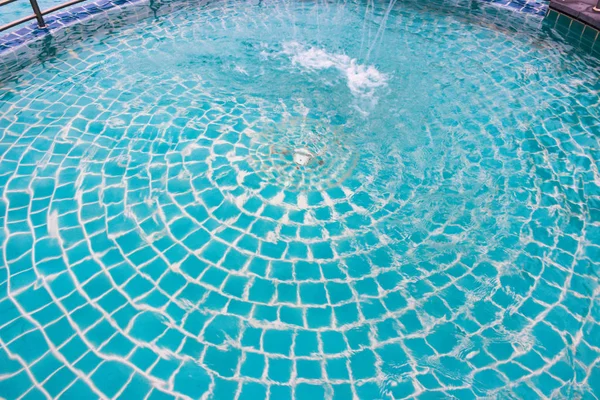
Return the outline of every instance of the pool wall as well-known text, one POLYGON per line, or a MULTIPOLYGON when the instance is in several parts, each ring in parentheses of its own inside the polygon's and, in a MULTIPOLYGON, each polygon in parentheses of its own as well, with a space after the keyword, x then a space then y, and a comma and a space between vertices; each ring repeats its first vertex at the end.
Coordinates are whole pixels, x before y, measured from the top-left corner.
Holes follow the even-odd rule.
POLYGON ((579 41, 581 47, 588 50, 600 53, 600 39, 598 41, 599 31, 593 27, 552 9, 550 9, 545 19, 545 22, 559 33, 574 40, 579 41))
POLYGON ((93 34, 99 28, 98 24, 88 24, 91 18, 97 16, 103 16, 103 22, 109 23, 110 27, 117 27, 124 24, 118 22, 132 22, 140 17, 148 17, 149 13, 139 14, 142 10, 149 7, 141 7, 131 8, 130 5, 149 5, 149 0, 98 0, 45 17, 47 27, 39 28, 36 23, 30 23, 13 32, 0 36, 0 52, 4 58, 8 57, 7 53, 26 44, 48 36, 52 36, 59 40, 59 32, 66 34, 93 34), (115 11, 120 11, 127 6, 128 12, 114 18, 115 11), (77 24, 82 28, 65 31, 65 28, 71 28, 77 24))
MULTIPOLYGON (((185 6, 202 6, 207 1, 179 0, 99 0, 72 7, 46 17, 47 27, 42 29, 32 22, 16 30, 0 36, 0 79, 9 71, 16 71, 35 61, 41 62, 68 47, 75 41, 110 30, 129 25, 142 19, 163 15, 185 6)), ((598 31, 576 20, 548 8, 548 2, 541 0, 474 0, 467 2, 454 0, 448 2, 448 7, 434 10, 441 13, 455 13, 459 19, 462 14, 456 10, 466 10, 467 14, 479 13, 478 21, 494 29, 516 31, 517 26, 524 24, 539 25, 551 30, 553 36, 566 39, 575 47, 579 47, 600 57, 600 43, 598 31), (515 22, 507 26, 497 14, 513 11, 515 22)), ((423 2, 421 5, 431 11, 429 4, 423 2)))
MULTIPOLYGON (((40 29, 34 21, 16 30, 0 36, 0 78, 6 78, 5 74, 9 71, 16 71, 33 62, 41 62, 67 48, 74 42, 94 35, 99 36, 106 31, 129 25, 142 19, 168 14, 182 7, 201 7, 207 1, 181 0, 99 0, 79 5, 45 17, 47 27, 40 29)), ((488 25, 494 29, 516 31, 517 27, 524 24, 540 25, 544 15, 547 11, 547 2, 539 0, 474 0, 468 1, 450 0, 444 8, 437 6, 434 12, 455 14, 459 19, 463 13, 471 14, 477 13, 479 18, 472 22, 488 25), (499 18, 499 14, 513 11, 514 17, 509 27, 505 23, 505 19, 499 18)), ((423 3, 419 6, 426 7, 429 12, 436 6, 423 3)))

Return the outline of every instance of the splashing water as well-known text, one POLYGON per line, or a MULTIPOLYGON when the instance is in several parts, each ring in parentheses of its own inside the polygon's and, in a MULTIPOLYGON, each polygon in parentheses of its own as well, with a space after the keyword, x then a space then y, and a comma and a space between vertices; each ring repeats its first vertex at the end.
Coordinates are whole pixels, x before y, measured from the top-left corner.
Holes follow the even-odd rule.
POLYGON ((386 85, 386 75, 381 73, 373 66, 367 66, 358 64, 356 59, 352 59, 346 55, 340 54, 331 54, 321 49, 311 47, 307 48, 296 42, 287 42, 283 44, 284 53, 290 56, 293 63, 310 70, 318 70, 332 68, 336 69, 346 78, 348 87, 354 95, 361 96, 373 96, 375 89, 386 85))

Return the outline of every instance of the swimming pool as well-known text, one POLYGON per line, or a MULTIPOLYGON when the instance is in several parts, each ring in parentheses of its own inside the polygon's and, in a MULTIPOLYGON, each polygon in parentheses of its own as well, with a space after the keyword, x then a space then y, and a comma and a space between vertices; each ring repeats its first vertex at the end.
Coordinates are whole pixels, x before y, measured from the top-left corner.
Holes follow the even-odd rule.
MULTIPOLYGON (((33 12, 29 0, 18 0, 13 3, 7 5, 0 8, 0 25, 3 25, 28 16, 34 13, 33 12)), ((39 0, 38 2, 41 9, 44 10, 63 3, 62 1, 58 0, 39 0)))
POLYGON ((458 398, 597 398, 600 391, 600 309, 597 297, 600 262, 600 126, 598 100, 600 65, 596 57, 576 49, 550 31, 507 12, 493 11, 478 3, 405 1, 401 2, 245 2, 169 3, 177 10, 79 39, 58 50, 52 41, 40 45, 45 54, 22 71, 3 69, 0 90, 0 206, 2 257, 0 272, 0 398, 188 398, 297 399, 458 398))

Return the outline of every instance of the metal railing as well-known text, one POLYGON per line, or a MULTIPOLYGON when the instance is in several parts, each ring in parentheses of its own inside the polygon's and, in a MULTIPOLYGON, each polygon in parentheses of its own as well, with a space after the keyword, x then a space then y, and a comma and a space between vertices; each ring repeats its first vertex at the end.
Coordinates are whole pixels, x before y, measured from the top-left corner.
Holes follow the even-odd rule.
MULTIPOLYGON (((29 21, 36 20, 39 28, 46 28, 46 23, 44 19, 44 16, 55 12, 70 6, 86 1, 87 0, 72 0, 47 9, 43 11, 40 8, 37 0, 29 0, 33 13, 33 14, 14 21, 0 27, 0 32, 7 30, 21 24, 29 21)), ((5 6, 19 0, 0 0, 0 7, 5 6)))

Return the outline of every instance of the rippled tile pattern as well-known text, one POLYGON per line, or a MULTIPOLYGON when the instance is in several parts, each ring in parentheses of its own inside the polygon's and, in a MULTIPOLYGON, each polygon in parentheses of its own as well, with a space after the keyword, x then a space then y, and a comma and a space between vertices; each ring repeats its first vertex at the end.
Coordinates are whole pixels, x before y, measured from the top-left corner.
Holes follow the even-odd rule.
POLYGON ((290 2, 170 4, 180 11, 93 36, 54 55, 50 46, 39 62, 21 70, 4 70, 0 90, 0 246, 0 398, 43 398, 385 399, 395 398, 597 398, 600 391, 600 316, 598 276, 600 265, 599 61, 524 25, 509 34, 466 5, 446 14, 443 3, 335 3, 290 2))
POLYGON ((522 13, 531 14, 541 16, 545 15, 547 13, 549 6, 549 2, 542 0, 483 0, 500 7, 506 8, 522 13))

